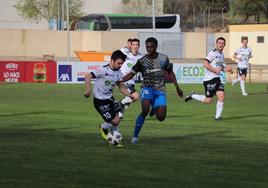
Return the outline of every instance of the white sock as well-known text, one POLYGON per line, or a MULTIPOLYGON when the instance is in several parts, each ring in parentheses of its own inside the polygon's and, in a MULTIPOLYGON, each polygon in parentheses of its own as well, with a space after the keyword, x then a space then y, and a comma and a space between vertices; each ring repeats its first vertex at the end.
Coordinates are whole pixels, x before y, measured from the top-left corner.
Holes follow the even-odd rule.
POLYGON ((240 85, 242 93, 245 93, 245 81, 241 80, 240 83, 240 85))
POLYGON ((232 79, 232 81, 233 83, 237 83, 239 81, 238 77, 237 79, 232 79))
POLYGON ((119 129, 119 125, 115 126, 113 126, 111 127, 111 131, 115 131, 114 130, 118 131, 119 129))
POLYGON ((133 100, 129 97, 128 96, 126 97, 123 99, 122 99, 121 103, 124 104, 131 103, 133 100))
POLYGON ((113 125, 111 123, 105 122, 101 125, 101 128, 105 129, 109 129, 113 127, 113 125))
POLYGON ((220 101, 217 101, 216 108, 216 114, 215 119, 219 118, 219 116, 220 118, 223 110, 223 107, 224 103, 220 101))
POLYGON ((192 93, 192 98, 198 101, 204 102, 205 98, 206 98, 205 95, 193 94, 192 93))

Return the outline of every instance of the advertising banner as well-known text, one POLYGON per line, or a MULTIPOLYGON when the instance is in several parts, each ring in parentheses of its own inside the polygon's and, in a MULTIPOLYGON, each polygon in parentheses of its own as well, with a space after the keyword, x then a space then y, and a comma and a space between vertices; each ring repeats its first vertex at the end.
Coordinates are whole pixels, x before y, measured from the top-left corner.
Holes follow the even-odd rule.
MULTIPOLYGON (((173 70, 177 79, 178 83, 203 83, 203 79, 205 75, 205 69, 203 66, 203 64, 173 64, 173 70)), ((222 83, 226 83, 226 74, 223 72, 221 72, 220 76, 222 83)))
POLYGON ((97 69, 97 68, 105 65, 109 63, 107 62, 69 62, 71 63, 65 62, 57 62, 57 83, 84 83, 84 80, 85 74, 93 71, 97 69))
POLYGON ((1 61, 0 64, 0 82, 6 82, 11 83, 24 82, 24 63, 20 62, 6 61, 1 61))
MULTIPOLYGON (((110 62, 69 62, 71 63, 65 62, 57 62, 57 83, 84 83, 85 72, 86 73, 88 73, 93 71, 97 69, 98 67, 103 66, 109 63, 110 62)), ((142 82, 143 79, 141 73, 137 73, 134 78, 135 78, 136 82, 138 83, 142 82)), ((171 80, 166 73, 165 75, 165 79, 167 83, 172 81, 171 80)), ((94 78, 92 81, 94 82, 94 78)))
MULTIPOLYGON (((69 62, 71 63, 65 62, 58 62, 57 65, 57 83, 84 83, 84 81, 85 73, 94 71, 95 70, 99 67, 107 64, 110 62, 69 62)), ((205 69, 202 64, 175 64, 174 62, 173 67, 173 71, 175 74, 178 83, 203 83, 203 78, 205 74, 205 69)), ((135 77, 136 82, 142 82, 143 79, 141 74, 139 72, 135 77)), ((166 83, 167 83, 171 82, 171 78, 169 78, 169 76, 166 72, 165 77, 165 79, 166 83)), ((223 72, 221 75, 222 82, 225 83, 226 81, 226 76, 223 72)))
POLYGON ((56 83, 56 71, 57 65, 56 67, 56 62, 52 61, 48 61, 50 62, 26 62, 25 65, 25 82, 37 82, 56 83))
POLYGON ((20 82, 35 82, 39 83, 41 82, 56 83, 56 62, 52 61, 47 62, 31 61, 0 61, 0 82, 14 82, 12 83, 20 82))

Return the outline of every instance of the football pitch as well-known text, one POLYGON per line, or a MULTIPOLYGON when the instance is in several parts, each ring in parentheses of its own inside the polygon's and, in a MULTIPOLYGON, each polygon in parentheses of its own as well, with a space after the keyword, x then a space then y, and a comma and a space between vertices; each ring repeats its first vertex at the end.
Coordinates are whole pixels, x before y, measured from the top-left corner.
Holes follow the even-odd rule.
MULTIPOLYGON (((92 98, 87 99, 83 97, 84 85, 28 84, 0 84, 0 188, 7 188, 41 188, 45 187, 78 188, 117 188, 122 187, 133 188, 152 187, 156 188, 177 187, 225 187, 246 188, 268 187, 268 93, 266 89, 266 84, 246 84, 249 96, 241 96, 239 85, 232 87, 228 83, 225 87, 226 95, 222 121, 214 121, 215 107, 215 97, 212 105, 206 105, 193 101, 186 103, 176 95, 173 85, 168 85, 167 89, 168 97, 168 108, 167 119, 163 122, 159 122, 154 118, 147 117, 137 145, 130 144, 136 117, 140 110, 140 102, 130 105, 120 126, 120 131, 123 137, 124 148, 114 148, 106 146, 98 131, 98 127, 103 121, 94 108, 92 98)), ((192 91, 203 92, 203 85, 181 85, 185 96, 192 91)), ((123 98, 116 89, 115 94, 117 99, 123 98)))

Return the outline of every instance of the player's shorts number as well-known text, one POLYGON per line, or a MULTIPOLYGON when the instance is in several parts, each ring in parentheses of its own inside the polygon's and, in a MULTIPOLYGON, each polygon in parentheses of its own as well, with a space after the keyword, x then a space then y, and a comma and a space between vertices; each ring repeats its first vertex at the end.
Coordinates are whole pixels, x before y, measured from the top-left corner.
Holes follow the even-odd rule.
POLYGON ((106 119, 110 119, 111 118, 111 114, 108 112, 104 113, 103 115, 106 119))

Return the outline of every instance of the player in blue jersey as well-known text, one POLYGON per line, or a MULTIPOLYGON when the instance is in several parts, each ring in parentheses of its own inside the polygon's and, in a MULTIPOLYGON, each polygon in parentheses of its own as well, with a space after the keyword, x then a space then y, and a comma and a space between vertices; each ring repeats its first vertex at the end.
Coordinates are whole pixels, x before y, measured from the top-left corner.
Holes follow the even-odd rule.
POLYGON ((164 72, 167 71, 171 78, 175 86, 177 93, 180 97, 183 97, 183 91, 179 87, 175 75, 172 70, 172 65, 169 61, 167 56, 156 51, 158 43, 156 39, 151 37, 146 40, 145 44, 146 46, 147 54, 140 58, 135 65, 128 74, 123 77, 122 82, 125 82, 131 79, 136 73, 141 72, 143 79, 143 87, 141 91, 141 100, 142 112, 137 116, 133 137, 131 141, 135 145, 138 141, 138 136, 141 129, 144 123, 146 117, 151 109, 155 114, 156 118, 160 121, 164 121, 166 117, 167 109, 166 98, 165 85, 164 72))

